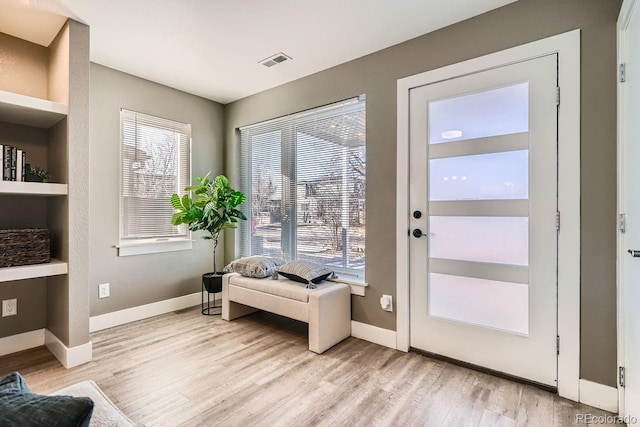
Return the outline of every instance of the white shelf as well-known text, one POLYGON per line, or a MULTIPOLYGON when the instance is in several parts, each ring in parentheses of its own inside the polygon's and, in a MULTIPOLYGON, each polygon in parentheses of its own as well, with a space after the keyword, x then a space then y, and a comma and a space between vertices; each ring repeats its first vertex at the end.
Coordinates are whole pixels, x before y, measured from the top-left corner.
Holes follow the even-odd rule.
POLYGON ((50 183, 24 182, 8 181, 0 181, 0 195, 18 195, 41 196, 62 196, 68 194, 68 184, 50 183))
POLYGON ((10 267, 0 268, 0 282, 4 282, 36 278, 67 274, 68 272, 68 263, 55 259, 51 259, 50 263, 10 267))
POLYGON ((0 122, 5 122, 41 128, 49 128, 64 118, 68 112, 67 106, 59 103, 5 91, 0 91, 0 122))

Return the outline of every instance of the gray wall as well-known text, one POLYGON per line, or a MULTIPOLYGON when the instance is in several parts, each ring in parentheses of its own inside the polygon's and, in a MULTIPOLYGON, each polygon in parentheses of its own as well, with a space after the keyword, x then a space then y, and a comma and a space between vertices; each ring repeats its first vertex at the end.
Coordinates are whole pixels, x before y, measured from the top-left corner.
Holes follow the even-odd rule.
MULTIPOLYGON (((69 259, 68 288, 64 295, 68 314, 62 323, 66 323, 69 336, 65 344, 70 347, 82 345, 89 342, 89 318, 90 314, 89 301, 89 241, 86 237, 89 233, 89 195, 90 109, 89 105, 90 89, 90 35, 88 26, 70 19, 67 24, 69 29, 68 56, 68 71, 65 79, 61 71, 56 72, 54 49, 51 55, 49 69, 49 99, 53 100, 60 96, 60 87, 66 87, 69 111, 66 122, 68 163, 67 171, 68 175, 69 195, 66 201, 67 206, 66 225, 68 232, 67 250, 69 259)), ((55 300, 55 284, 49 281, 47 296, 49 301, 55 300)), ((54 332, 52 325, 58 324, 59 320, 53 318, 51 308, 48 312, 48 329, 54 332)), ((51 143, 55 145, 55 137, 50 136, 51 143)), ((56 132, 56 126, 49 131, 56 132)), ((59 124, 64 128, 65 122, 59 124)))
MULTIPOLYGON (((581 377, 610 386, 616 386, 616 306, 615 302, 616 204, 616 41, 615 26, 621 0, 521 0, 499 9, 310 76, 229 104, 225 108, 225 127, 227 172, 235 184, 239 181, 239 148, 238 127, 362 94, 367 94, 367 258, 366 275, 369 286, 366 297, 352 297, 353 320, 392 330, 396 328, 395 314, 381 311, 378 300, 382 293, 395 294, 395 263, 396 89, 397 79, 508 48, 578 28, 582 29, 581 120, 582 213, 581 322, 581 377)), ((232 258, 238 253, 234 239, 227 238, 226 259, 232 258)))
POLYGON ((212 270, 212 255, 210 242, 197 238, 193 250, 124 257, 118 257, 116 248, 111 247, 119 242, 119 145, 120 141, 119 114, 121 107, 191 124, 193 145, 192 159, 194 176, 201 176, 211 170, 215 173, 222 173, 223 163, 223 108, 220 104, 95 64, 91 64, 91 87, 90 110, 91 118, 90 141, 90 284, 91 317, 102 314, 193 293, 199 291, 201 274, 212 270), (98 284, 110 282, 111 297, 98 300, 98 284))

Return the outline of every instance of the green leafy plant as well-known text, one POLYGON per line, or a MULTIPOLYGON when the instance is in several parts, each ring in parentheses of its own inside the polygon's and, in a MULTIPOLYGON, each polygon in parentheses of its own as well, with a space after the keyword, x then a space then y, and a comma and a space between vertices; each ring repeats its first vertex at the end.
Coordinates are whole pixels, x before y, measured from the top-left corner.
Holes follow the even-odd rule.
POLYGON ((41 178, 44 180, 50 179, 50 175, 47 170, 44 169, 37 166, 32 166, 34 167, 30 167, 30 174, 41 178))
POLYGON ((216 176, 213 180, 209 179, 211 171, 204 177, 195 177, 197 184, 187 187, 185 191, 191 192, 192 196, 187 194, 182 197, 174 193, 171 197, 171 204, 177 211, 172 217, 172 224, 176 226, 182 224, 187 224, 190 231, 204 230, 209 234, 202 237, 213 240, 213 255, 214 271, 216 267, 216 251, 221 231, 228 229, 237 228, 238 220, 246 220, 244 213, 239 210, 238 206, 245 202, 246 197, 242 192, 232 189, 228 179, 223 175, 216 176))

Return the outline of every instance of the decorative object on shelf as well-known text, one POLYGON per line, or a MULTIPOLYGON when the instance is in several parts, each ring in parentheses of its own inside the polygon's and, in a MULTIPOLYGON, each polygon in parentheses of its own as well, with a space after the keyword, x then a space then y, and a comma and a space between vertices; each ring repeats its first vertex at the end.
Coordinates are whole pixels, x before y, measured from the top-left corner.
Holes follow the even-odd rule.
POLYGON ((45 182, 51 177, 47 170, 44 169, 37 166, 32 166, 27 163, 26 168, 25 180, 29 182, 45 182))
POLYGON ((50 248, 50 230, 42 228, 29 228, 25 229, 0 229, 0 267, 7 267, 38 264, 49 263, 51 259, 50 248))
MULTIPOLYGON (((211 285, 213 289, 221 289, 222 273, 216 271, 216 253, 220 234, 223 230, 236 228, 238 220, 246 220, 246 216, 237 207, 245 202, 246 197, 242 192, 234 190, 230 185, 228 178, 223 175, 216 176, 213 180, 209 179, 211 171, 204 177, 196 177, 197 184, 186 188, 185 191, 192 193, 193 197, 186 193, 182 198, 174 193, 171 197, 171 203, 177 211, 172 218, 172 225, 187 224, 190 231, 202 230, 209 234, 202 237, 213 241, 213 260, 214 272, 210 273, 212 275, 210 280, 218 283, 219 285, 211 285)), ((203 292, 206 290, 203 275, 203 292)), ((203 307, 203 314, 209 314, 210 310, 205 311, 203 307)))

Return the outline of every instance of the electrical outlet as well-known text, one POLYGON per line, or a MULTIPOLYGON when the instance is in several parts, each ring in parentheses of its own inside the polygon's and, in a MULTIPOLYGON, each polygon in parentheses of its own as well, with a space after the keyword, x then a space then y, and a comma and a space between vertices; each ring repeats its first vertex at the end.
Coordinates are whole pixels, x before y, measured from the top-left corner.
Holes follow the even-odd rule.
POLYGON ((110 296, 110 292, 109 283, 104 283, 99 285, 99 298, 105 298, 110 296))
POLYGON ((17 299, 10 299, 8 300, 3 300, 2 303, 2 317, 13 316, 17 315, 17 299))
POLYGON ((384 295, 380 298, 380 302, 381 308, 385 311, 393 312, 393 305, 392 296, 390 295, 384 295))

